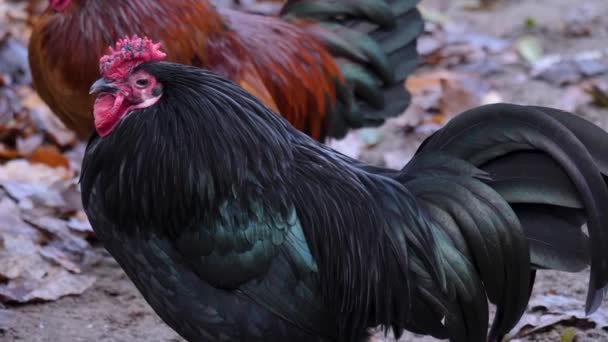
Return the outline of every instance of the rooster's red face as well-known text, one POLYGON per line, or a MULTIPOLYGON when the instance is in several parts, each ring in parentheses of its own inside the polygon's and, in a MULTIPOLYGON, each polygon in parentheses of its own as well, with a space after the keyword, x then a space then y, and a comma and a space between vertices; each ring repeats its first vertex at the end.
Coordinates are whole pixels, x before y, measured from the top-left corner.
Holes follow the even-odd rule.
POLYGON ((89 92, 99 94, 95 102, 93 111, 96 129, 101 137, 105 136, 111 133, 121 119, 133 110, 146 108, 152 106, 159 100, 162 95, 162 85, 157 81, 155 77, 144 71, 136 71, 129 74, 125 79, 113 80, 102 78, 95 82, 89 92))
POLYGON ((70 5, 71 4, 71 0, 49 0, 49 6, 54 10, 58 12, 62 12, 66 10, 70 5))
POLYGON ((100 59, 100 69, 103 77, 94 83, 90 89, 90 93, 98 93, 94 106, 94 117, 96 130, 100 136, 104 137, 111 133, 121 119, 133 110, 146 108, 155 104, 162 95, 162 84, 158 82, 154 76, 143 70, 137 70, 138 65, 150 61, 160 61, 166 56, 159 48, 159 44, 154 44, 147 38, 142 39, 135 36, 120 40, 116 45, 115 49, 110 48, 109 53, 100 59))

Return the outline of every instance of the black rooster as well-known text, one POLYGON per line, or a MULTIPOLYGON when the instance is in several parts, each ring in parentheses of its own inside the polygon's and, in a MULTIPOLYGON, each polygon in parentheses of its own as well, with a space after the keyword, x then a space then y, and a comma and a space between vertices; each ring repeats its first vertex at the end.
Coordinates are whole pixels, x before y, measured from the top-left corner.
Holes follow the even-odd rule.
POLYGON ((591 265, 587 312, 598 309, 608 280, 608 189, 606 185, 608 133, 575 116, 554 109, 503 104, 480 107, 460 115, 426 141, 409 164, 399 171, 366 166, 308 138, 231 81, 200 69, 161 61, 165 56, 149 39, 123 39, 101 62, 102 77, 90 90, 100 93, 95 105, 96 135, 91 138, 85 156, 81 181, 84 206, 95 232, 161 318, 189 341, 353 341, 365 338, 369 327, 383 325, 400 335, 404 329, 454 341, 487 341, 488 299, 499 307, 488 340, 497 341, 518 322, 527 304, 537 268, 577 272, 591 265), (586 222, 589 238, 580 229, 586 222))

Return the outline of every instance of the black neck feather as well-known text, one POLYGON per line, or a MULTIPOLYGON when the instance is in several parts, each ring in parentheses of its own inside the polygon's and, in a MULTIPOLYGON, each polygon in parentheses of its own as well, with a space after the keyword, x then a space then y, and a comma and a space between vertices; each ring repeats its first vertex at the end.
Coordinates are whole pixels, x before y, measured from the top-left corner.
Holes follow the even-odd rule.
MULTIPOLYGON (((143 64, 139 67, 157 78, 163 85, 163 94, 157 104, 142 110, 133 111, 124 118, 109 136, 102 139, 96 136, 90 141, 83 166, 83 173, 96 176, 83 178, 83 199, 87 201, 87 195, 96 181, 100 182, 100 189, 105 189, 106 211, 119 223, 126 226, 134 222, 167 223, 172 219, 174 227, 188 225, 188 221, 201 219, 200 215, 206 216, 228 198, 237 196, 234 190, 238 189, 239 197, 256 196, 268 185, 282 180, 293 159, 291 139, 308 139, 242 89, 225 79, 201 69, 177 64, 163 62, 143 64)), ((238 198, 244 202, 248 198, 238 198)))

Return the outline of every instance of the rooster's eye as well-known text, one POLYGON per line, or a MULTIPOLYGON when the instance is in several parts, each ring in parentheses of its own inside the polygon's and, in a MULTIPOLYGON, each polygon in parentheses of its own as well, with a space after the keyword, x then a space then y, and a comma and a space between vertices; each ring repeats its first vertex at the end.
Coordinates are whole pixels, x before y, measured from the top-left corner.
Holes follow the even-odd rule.
POLYGON ((147 86, 149 82, 148 79, 139 79, 136 81, 136 85, 139 87, 143 87, 147 86))

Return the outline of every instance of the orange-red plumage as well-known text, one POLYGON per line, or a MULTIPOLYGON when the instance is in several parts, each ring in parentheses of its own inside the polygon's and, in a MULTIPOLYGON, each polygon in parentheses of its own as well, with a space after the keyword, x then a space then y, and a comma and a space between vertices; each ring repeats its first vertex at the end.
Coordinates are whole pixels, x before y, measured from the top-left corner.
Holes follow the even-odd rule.
MULTIPOLYGON (((204 67, 232 79, 285 117, 297 128, 320 140, 332 131, 328 123, 328 115, 336 110, 336 104, 340 100, 338 87, 348 87, 337 60, 325 43, 319 40, 308 28, 313 24, 306 20, 294 20, 288 22, 278 17, 261 16, 225 9, 218 10, 206 0, 154 1, 150 0, 112 1, 72 0, 71 5, 61 12, 49 8, 41 17, 33 32, 30 44, 30 61, 36 89, 42 98, 67 126, 77 132, 80 137, 86 138, 93 130, 92 110, 93 97, 88 94, 88 88, 99 75, 98 62, 108 46, 121 37, 134 34, 150 37, 153 41, 160 41, 169 61, 204 67)), ((342 106, 348 111, 350 106, 342 106)))

